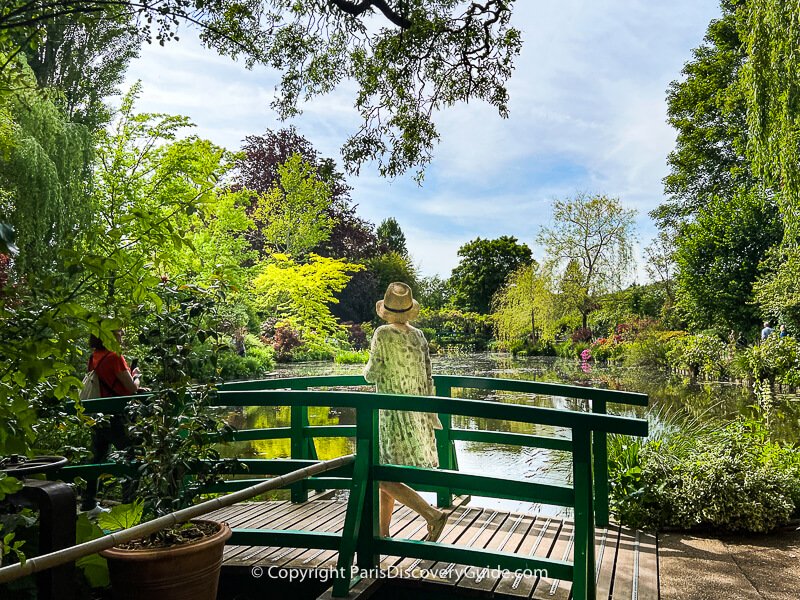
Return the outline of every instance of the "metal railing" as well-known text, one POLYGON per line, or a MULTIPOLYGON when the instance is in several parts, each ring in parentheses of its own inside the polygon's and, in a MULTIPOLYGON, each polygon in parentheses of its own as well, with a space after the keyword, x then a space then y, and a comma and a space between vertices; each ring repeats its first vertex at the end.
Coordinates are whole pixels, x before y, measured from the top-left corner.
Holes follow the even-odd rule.
MULTIPOLYGON (((237 382, 220 385, 215 406, 290 406, 290 427, 236 431, 234 440, 290 439, 291 460, 241 459, 242 473, 253 475, 279 475, 318 462, 313 439, 321 437, 355 437, 356 459, 352 465, 291 485, 292 501, 304 502, 310 489, 350 489, 343 534, 235 528, 230 544, 313 548, 339 551, 338 573, 349 573, 356 556, 360 570, 376 568, 380 554, 435 560, 472 566, 511 569, 546 569, 550 577, 572 581, 574 599, 594 599, 595 581, 594 528, 608 524, 608 482, 607 433, 646 436, 649 432, 646 420, 606 414, 608 402, 645 406, 648 398, 642 394, 577 386, 504 379, 440 375, 434 377, 437 396, 407 396, 354 391, 308 391, 320 387, 354 387, 370 385, 360 376, 306 377, 237 382), (380 481, 401 481, 417 489, 436 491, 439 505, 449 505, 453 494, 466 494, 549 504, 574 508, 574 558, 572 562, 472 549, 430 542, 381 538, 378 534, 378 485, 380 481), (572 486, 539 483, 458 472, 454 440, 533 446, 567 452, 572 455, 572 486), (380 464, 378 446, 378 410, 399 410, 438 413, 444 429, 437 431, 439 470, 380 464), (458 387, 564 397, 591 401, 591 412, 547 408, 450 397, 458 387), (570 438, 454 428, 453 415, 551 426, 571 430, 570 438), (308 407, 334 407, 355 409, 356 425, 310 426, 308 407)), ((125 398, 84 401, 84 409, 89 412, 121 411, 125 398)), ((119 467, 96 465, 64 468, 62 477, 90 475, 119 467)), ((233 479, 209 491, 223 492, 253 485, 253 480, 233 479)), ((351 581, 337 578, 332 592, 337 596, 346 595, 351 581)))

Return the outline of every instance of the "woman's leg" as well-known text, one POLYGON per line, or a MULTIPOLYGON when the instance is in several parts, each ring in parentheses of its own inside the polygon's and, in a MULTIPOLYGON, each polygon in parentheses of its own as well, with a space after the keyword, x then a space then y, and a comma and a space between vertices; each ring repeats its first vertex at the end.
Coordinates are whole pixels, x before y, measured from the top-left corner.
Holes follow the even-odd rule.
MULTIPOLYGON (((428 504, 423 497, 410 487, 402 483, 396 482, 381 482, 380 486, 382 493, 381 497, 383 498, 383 494, 387 494, 424 517, 427 522, 428 526, 429 535, 433 532, 438 529, 437 535, 441 533, 441 529, 444 524, 443 519, 446 520, 446 513, 428 504)), ((388 534, 388 524, 387 526, 387 536, 388 534)), ((383 519, 383 513, 381 515, 383 519)))
POLYGON ((380 535, 383 537, 389 537, 390 525, 393 512, 395 500, 394 497, 383 489, 383 485, 381 485, 380 494, 380 535))

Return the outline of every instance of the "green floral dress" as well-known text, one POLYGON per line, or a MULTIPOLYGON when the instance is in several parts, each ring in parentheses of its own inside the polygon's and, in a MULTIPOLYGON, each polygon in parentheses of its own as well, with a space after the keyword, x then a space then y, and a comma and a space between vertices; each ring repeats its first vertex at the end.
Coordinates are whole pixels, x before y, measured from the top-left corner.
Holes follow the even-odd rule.
MULTIPOLYGON (((435 395, 431 375, 431 364, 427 341, 421 331, 411 326, 402 329, 391 325, 383 325, 375 330, 371 341, 370 356, 364 375, 367 381, 376 385, 377 392, 412 395, 435 395)), ((441 423, 434 413, 380 410, 380 462, 423 467, 438 467, 438 457, 434 429, 441 429, 441 423)))

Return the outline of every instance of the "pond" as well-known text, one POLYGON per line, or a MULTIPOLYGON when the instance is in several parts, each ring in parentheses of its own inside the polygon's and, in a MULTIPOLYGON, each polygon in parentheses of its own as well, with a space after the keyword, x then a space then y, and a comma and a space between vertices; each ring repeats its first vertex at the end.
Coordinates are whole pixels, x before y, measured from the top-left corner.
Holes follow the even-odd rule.
MULTIPOLYGON (((681 377, 649 369, 601 365, 581 364, 577 361, 544 357, 513 357, 506 354, 484 353, 477 354, 466 353, 433 356, 433 373, 457 374, 568 383, 646 393, 650 398, 650 408, 609 405, 609 412, 613 414, 649 417, 652 428, 672 426, 676 423, 721 423, 742 415, 754 415, 757 400, 748 386, 722 382, 691 383, 681 377)), ((534 479, 542 483, 566 483, 571 473, 567 454, 551 450, 503 445, 456 441, 456 450, 460 471, 519 479, 534 479)), ((480 390, 455 390, 458 397, 563 409, 588 410, 586 403, 566 398, 480 390)), ((800 398, 783 394, 769 412, 770 426, 777 438, 793 442, 800 440, 800 398)), ((453 427, 569 437, 569 431, 553 427, 465 417, 453 417, 453 427)), ((244 412, 233 416, 233 423, 240 428, 280 427, 289 425, 289 407, 247 407, 244 412)), ((364 365, 340 365, 327 362, 279 365, 271 376, 276 377, 346 374, 361 374, 364 365)), ((276 458, 290 456, 289 440, 265 440, 233 444, 225 453, 242 457, 276 458)), ((311 425, 354 424, 354 413, 348 409, 313 408, 309 409, 311 425)), ((321 438, 315 441, 319 458, 325 459, 353 452, 353 441, 343 438, 321 438)), ((525 503, 473 497, 471 504, 513 510, 541 509, 525 503)), ((558 510, 549 507, 547 512, 558 515, 558 510)))

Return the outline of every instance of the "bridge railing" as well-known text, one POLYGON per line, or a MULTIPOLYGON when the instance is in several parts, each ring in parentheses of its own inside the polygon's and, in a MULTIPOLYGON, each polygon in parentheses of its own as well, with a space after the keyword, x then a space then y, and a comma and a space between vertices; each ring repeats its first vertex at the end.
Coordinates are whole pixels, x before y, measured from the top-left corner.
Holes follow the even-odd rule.
MULTIPOLYGON (((240 430, 235 438, 241 440, 290 438, 292 458, 288 460, 242 459, 242 472, 254 476, 279 475, 317 462, 313 441, 315 437, 355 437, 356 463, 292 486, 293 500, 302 500, 309 489, 348 488, 350 492, 343 534, 251 529, 235 529, 231 544, 316 548, 340 551, 337 573, 349 573, 356 555, 360 569, 376 568, 380 553, 490 568, 546 570, 550 577, 573 581, 573 598, 594 599, 595 578, 594 525, 608 522, 606 434, 647 436, 646 420, 604 414, 609 402, 646 405, 645 395, 564 385, 490 378, 435 376, 437 397, 406 396, 352 391, 311 391, 307 388, 367 386, 360 376, 337 376, 239 382, 222 385, 215 403, 219 406, 289 406, 291 413, 290 428, 240 430), (454 493, 517 500, 570 507, 574 509, 573 561, 546 560, 502 552, 490 552, 435 543, 378 537, 378 497, 380 481, 401 481, 416 488, 438 491, 440 502, 454 493), (458 472, 453 442, 457 439, 540 447, 569 452, 572 456, 572 486, 539 483, 458 472), (379 464, 378 437, 378 410, 400 410, 438 413, 444 427, 438 434, 440 469, 429 469, 379 464), (450 397, 455 388, 474 388, 549 395, 590 400, 593 413, 450 397), (569 438, 453 428, 452 416, 483 418, 549 426, 571 431, 569 438), (308 407, 353 408, 357 418, 354 426, 309 426, 308 407)), ((117 464, 70 467, 61 471, 64 477, 120 472, 117 464)), ((87 412, 118 412, 124 406, 125 398, 84 401, 87 412)), ((238 479, 225 482, 214 491, 227 491, 252 485, 254 481, 238 479)), ((350 579, 338 579, 334 586, 334 595, 344 596, 349 588, 350 579)))
MULTIPOLYGON (((546 570, 550 577, 573 581, 573 596, 577 599, 594 598, 595 580, 594 533, 595 527, 593 437, 613 433, 646 437, 648 428, 646 420, 602 414, 458 398, 396 395, 346 391, 317 391, 274 389, 248 390, 226 388, 220 392, 217 404, 227 406, 349 407, 356 410, 356 454, 344 527, 339 546, 338 573, 348 573, 357 554, 359 569, 373 569, 378 565, 380 553, 490 568, 546 570), (464 473, 449 469, 432 469, 380 464, 378 445, 379 410, 403 410, 496 419, 529 424, 545 425, 571 430, 571 437, 558 448, 572 454, 572 486, 540 483, 464 473), (378 484, 382 481, 399 481, 420 489, 438 489, 442 487, 453 493, 535 502, 573 508, 574 514, 573 561, 548 560, 502 552, 491 552, 422 541, 379 538, 378 484)), ((311 533, 252 530, 235 530, 232 544, 330 548, 311 533)), ((515 434, 502 440, 520 445, 537 445, 544 442, 529 434, 515 434)), ((350 581, 336 580, 333 595, 344 596, 350 581)), ((449 380, 462 386, 466 381, 449 380)), ((481 432, 487 436, 498 432, 481 432)))
MULTIPOLYGON (((544 382, 468 376, 434 375, 436 395, 440 397, 452 397, 454 389, 478 389, 560 397, 588 401, 590 411, 595 414, 607 414, 609 402, 633 406, 647 406, 648 398, 645 394, 544 382)), ((436 432, 439 463, 441 469, 458 470, 458 458, 455 447, 455 440, 535 447, 566 452, 571 451, 571 440, 562 437, 529 435, 485 430, 454 428, 451 414, 439 413, 443 429, 436 432)), ((234 434, 234 440, 242 441, 290 438, 292 459, 314 460, 318 458, 313 439, 321 437, 355 437, 355 427, 346 425, 324 426, 310 426, 307 406, 291 406, 290 427, 266 429, 240 430, 234 434)), ((370 386, 361 375, 339 375, 244 381, 227 383, 220 386, 220 391, 255 391, 273 389, 285 389, 304 390, 323 387, 345 388, 370 386)), ((608 460, 606 435, 600 433, 593 438, 593 448, 596 522, 600 526, 607 526, 609 519, 608 494, 608 460)), ((292 489, 292 501, 301 502, 307 500, 309 488, 324 489, 319 482, 306 481, 292 489)), ((442 507, 451 505, 453 491, 445 486, 435 486, 438 506, 442 507)), ((332 482, 331 487, 337 487, 337 482, 332 482)))

